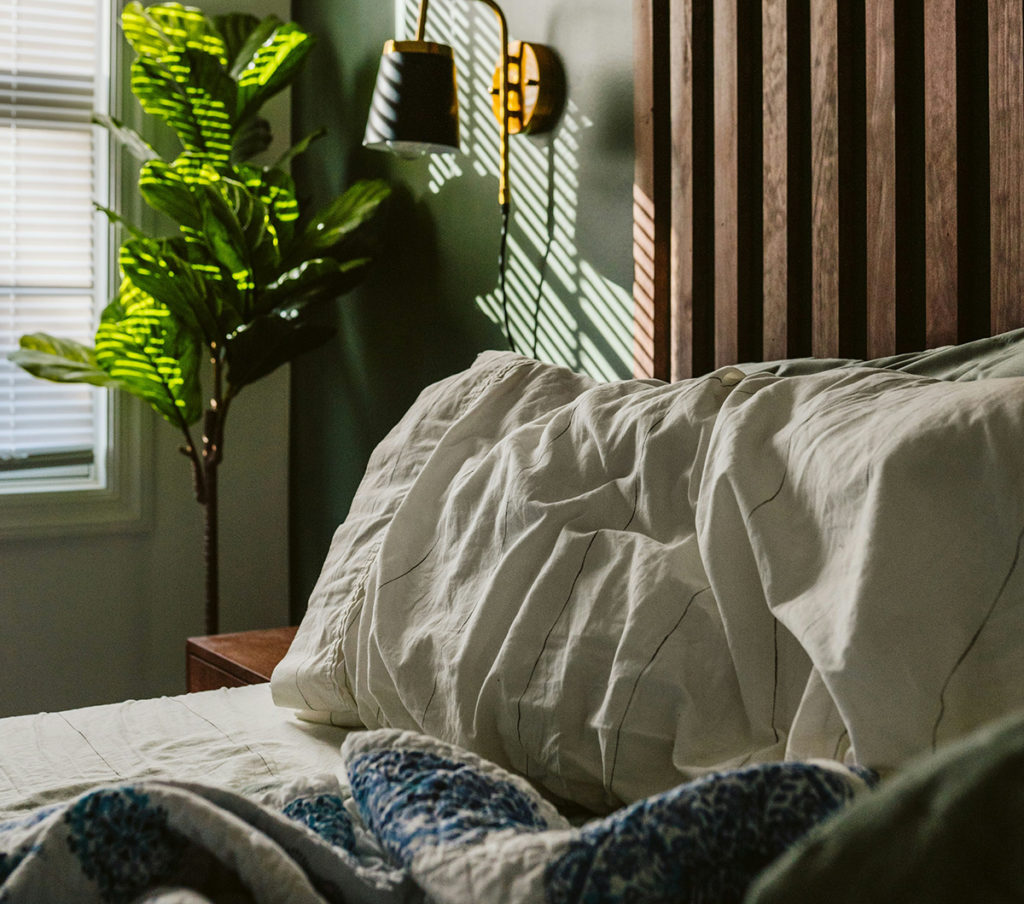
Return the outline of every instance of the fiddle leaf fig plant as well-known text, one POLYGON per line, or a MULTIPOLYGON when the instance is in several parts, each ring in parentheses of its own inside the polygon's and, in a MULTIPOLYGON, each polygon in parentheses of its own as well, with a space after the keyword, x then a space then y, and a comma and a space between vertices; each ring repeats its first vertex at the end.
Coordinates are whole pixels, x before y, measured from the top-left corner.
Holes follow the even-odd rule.
POLYGON ((218 614, 216 473, 223 454, 224 423, 233 399, 246 386, 332 337, 317 312, 358 283, 369 264, 363 228, 390 192, 379 179, 356 182, 320 212, 305 214, 285 165, 323 133, 303 137, 273 165, 256 165, 251 159, 271 146, 271 128, 261 112, 265 103, 294 81, 314 44, 312 36, 294 23, 242 13, 209 18, 198 9, 171 2, 149 6, 130 2, 121 17, 122 31, 136 54, 131 67, 131 89, 145 114, 171 128, 179 146, 173 159, 164 159, 141 134, 112 117, 95 117, 140 163, 138 190, 145 202, 171 226, 158 235, 106 208, 98 208, 126 234, 119 253, 120 287, 101 315, 93 347, 41 333, 23 336, 12 360, 36 377, 62 382, 82 382, 124 390, 144 400, 183 434, 182 452, 191 461, 196 495, 206 512, 207 631, 216 633, 218 614), (193 439, 193 426, 203 419, 201 443, 193 439))

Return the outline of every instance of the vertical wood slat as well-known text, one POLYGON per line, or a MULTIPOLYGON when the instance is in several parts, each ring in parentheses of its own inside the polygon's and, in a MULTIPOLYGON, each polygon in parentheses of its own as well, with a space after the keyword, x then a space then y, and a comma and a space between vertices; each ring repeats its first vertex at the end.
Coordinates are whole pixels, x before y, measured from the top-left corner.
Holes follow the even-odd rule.
POLYGON ((991 254, 991 325, 993 332, 1000 332, 1021 324, 1024 319, 1024 199, 1024 73, 1024 13, 1020 0, 989 0, 989 106, 991 254))
POLYGON ((788 261, 789 257, 788 229, 789 127, 787 3, 777 0, 762 0, 762 52, 764 63, 762 87, 762 119, 763 141, 762 180, 763 186, 762 209, 763 249, 762 272, 764 305, 762 350, 765 360, 784 358, 788 355, 790 330, 788 261))
POLYGON ((811 0, 812 204, 812 353, 819 357, 831 357, 839 354, 839 243, 838 124, 838 27, 835 0, 811 0))
POLYGON ((739 50, 735 0, 713 0, 714 105, 714 202, 715 224, 714 236, 715 260, 714 275, 715 365, 738 361, 739 357, 739 152, 738 136, 739 114, 738 54, 739 50))
POLYGON ((865 0, 866 39, 865 43, 866 63, 866 255, 867 357, 890 355, 896 351, 896 185, 895 33, 894 0, 865 0))
POLYGON ((694 105, 691 87, 693 80, 693 12, 691 0, 677 0, 670 13, 669 30, 672 36, 670 49, 671 159, 671 239, 670 262, 671 317, 673 325, 670 352, 670 379, 677 380, 697 373, 699 362, 694 360, 695 335, 700 333, 699 324, 701 315, 695 295, 693 267, 694 190, 693 131, 694 105))
POLYGON ((670 318, 669 313, 670 283, 671 173, 671 127, 668 97, 670 0, 634 0, 634 131, 635 151, 633 237, 634 265, 634 376, 669 379, 670 318))
POLYGON ((924 6, 924 52, 925 180, 925 278, 926 342, 931 346, 955 343, 959 340, 958 319, 959 282, 958 278, 957 151, 957 63, 956 0, 930 0, 924 6))

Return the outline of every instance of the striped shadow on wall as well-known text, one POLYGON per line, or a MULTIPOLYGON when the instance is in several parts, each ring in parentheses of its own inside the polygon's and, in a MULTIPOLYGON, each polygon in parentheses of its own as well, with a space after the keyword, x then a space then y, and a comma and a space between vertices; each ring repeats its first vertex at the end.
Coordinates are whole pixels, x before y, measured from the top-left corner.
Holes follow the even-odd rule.
POLYGON ((677 380, 731 362, 807 355, 871 357, 979 338, 1024 324, 1024 5, 1020 0, 765 0, 635 0, 636 122, 635 247, 636 373, 677 380))

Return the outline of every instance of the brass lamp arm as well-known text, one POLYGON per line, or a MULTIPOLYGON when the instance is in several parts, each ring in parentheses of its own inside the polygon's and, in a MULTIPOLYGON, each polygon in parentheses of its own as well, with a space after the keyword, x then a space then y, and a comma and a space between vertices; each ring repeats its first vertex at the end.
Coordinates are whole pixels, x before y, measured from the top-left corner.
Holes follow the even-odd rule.
POLYGON ((415 41, 424 41, 424 35, 426 22, 427 10, 429 4, 429 0, 421 0, 419 9, 415 41))
MULTIPOLYGON (((510 204, 509 175, 509 113, 507 91, 509 71, 508 32, 506 17, 495 0, 479 0, 493 10, 499 21, 499 36, 501 52, 500 62, 499 103, 502 114, 500 118, 500 135, 499 202, 504 208, 510 204)), ((421 0, 418 15, 416 34, 416 41, 423 41, 429 0, 421 0)))

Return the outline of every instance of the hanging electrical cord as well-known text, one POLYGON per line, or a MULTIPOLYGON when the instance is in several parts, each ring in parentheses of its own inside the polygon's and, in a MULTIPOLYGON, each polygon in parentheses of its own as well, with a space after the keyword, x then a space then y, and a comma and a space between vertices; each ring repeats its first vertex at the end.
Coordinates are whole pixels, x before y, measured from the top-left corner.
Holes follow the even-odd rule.
POLYGON ((510 203, 506 200, 501 203, 502 221, 499 243, 499 255, 498 259, 499 273, 499 287, 505 335, 508 345, 513 352, 519 353, 512 333, 510 319, 510 308, 506 288, 507 248, 510 214, 510 203))

